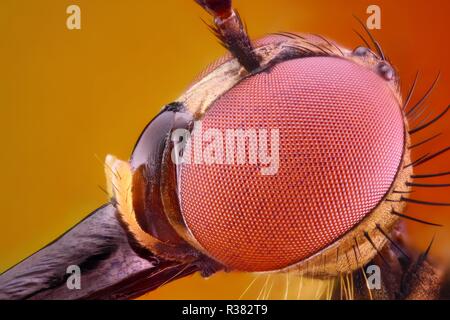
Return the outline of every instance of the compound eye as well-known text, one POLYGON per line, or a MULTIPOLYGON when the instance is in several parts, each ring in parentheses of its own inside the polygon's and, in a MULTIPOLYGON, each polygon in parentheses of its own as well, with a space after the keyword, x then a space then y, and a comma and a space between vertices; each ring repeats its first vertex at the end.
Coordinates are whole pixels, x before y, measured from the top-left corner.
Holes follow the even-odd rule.
POLYGON ((213 103, 192 138, 193 142, 191 162, 183 164, 180 175, 179 192, 181 211, 185 222, 192 235, 207 254, 231 269, 247 271, 273 271, 289 267, 316 255, 343 237, 371 215, 390 190, 401 164, 404 147, 404 123, 399 104, 389 85, 371 69, 349 60, 331 57, 312 57, 287 61, 277 64, 268 72, 259 73, 242 81, 213 103))

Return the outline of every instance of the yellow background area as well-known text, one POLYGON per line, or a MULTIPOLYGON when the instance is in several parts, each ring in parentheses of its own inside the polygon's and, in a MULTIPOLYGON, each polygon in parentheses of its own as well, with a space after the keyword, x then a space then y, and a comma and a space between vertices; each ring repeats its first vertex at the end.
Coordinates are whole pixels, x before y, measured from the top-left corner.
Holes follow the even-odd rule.
MULTIPOLYGON (((126 160, 140 132, 163 105, 176 99, 203 68, 225 52, 200 19, 211 20, 192 0, 38 0, 1 0, 0 5, 0 133, 1 138, 0 231, 0 271, 4 270, 48 243, 107 200, 100 188, 105 183, 102 162, 108 152, 126 160), (82 29, 70 31, 66 27, 66 7, 74 3, 81 7, 82 29)), ((295 31, 321 34, 351 48, 361 43, 351 29, 362 30, 352 15, 366 18, 366 7, 375 3, 382 8, 382 30, 374 32, 401 76, 405 93, 418 69, 422 72, 413 102, 424 93, 438 72, 442 72, 440 83, 427 103, 436 115, 450 102, 450 73, 448 25, 449 0, 410 1, 318 0, 235 0, 235 5, 248 25, 250 34, 255 38, 272 32, 295 31)), ((170 284, 144 297, 151 299, 180 298, 198 299, 239 298, 255 276, 247 274, 230 273, 217 275, 205 280, 196 275, 170 284)), ((424 249, 435 233, 437 242, 432 252, 438 259, 448 259, 450 240, 450 209, 438 207, 409 206, 406 212, 420 218, 446 224, 445 228, 437 229, 408 222, 408 236, 419 249, 424 249)), ((450 202, 449 191, 444 188, 417 191, 412 195, 419 199, 450 202)), ((450 153, 420 168, 422 173, 450 170, 450 153)), ((449 143, 447 132, 434 142, 413 151, 414 158, 444 147, 449 143)), ((286 276, 282 274, 274 285, 271 298, 284 298, 286 294, 286 276)), ((449 117, 414 139, 418 141, 446 129, 450 120, 449 117)), ((257 280, 243 298, 257 298, 266 279, 264 275, 257 280)), ((298 276, 290 275, 288 298, 296 298, 299 284, 298 276)), ((315 290, 310 290, 301 297, 315 297, 315 290)), ((433 181, 446 181, 445 177, 433 181)))

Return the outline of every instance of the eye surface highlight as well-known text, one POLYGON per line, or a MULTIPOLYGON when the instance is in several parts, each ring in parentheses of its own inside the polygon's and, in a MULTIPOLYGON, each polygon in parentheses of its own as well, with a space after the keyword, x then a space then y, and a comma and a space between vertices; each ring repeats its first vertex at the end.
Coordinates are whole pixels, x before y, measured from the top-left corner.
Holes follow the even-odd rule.
MULTIPOLYGON (((371 70, 351 61, 334 57, 310 57, 282 62, 265 72, 259 73, 244 80, 214 102, 202 122, 202 132, 212 129, 224 132, 228 130, 279 129, 279 169, 275 175, 261 175, 260 166, 253 164, 183 164, 181 171, 179 193, 182 215, 191 233, 206 253, 229 268, 246 271, 273 271, 291 266, 316 254, 342 237, 356 226, 375 209, 389 191, 399 170, 405 143, 404 123, 398 99, 384 79, 371 70)), ((247 146, 247 158, 257 150, 247 146)))

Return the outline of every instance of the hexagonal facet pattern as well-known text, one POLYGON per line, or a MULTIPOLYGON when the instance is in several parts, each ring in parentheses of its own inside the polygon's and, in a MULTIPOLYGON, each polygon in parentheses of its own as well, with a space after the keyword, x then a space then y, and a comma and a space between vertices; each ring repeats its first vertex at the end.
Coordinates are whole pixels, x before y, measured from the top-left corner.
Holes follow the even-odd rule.
MULTIPOLYGON (((247 162, 243 164, 184 164, 181 173, 179 194, 183 216, 194 237, 211 256, 231 268, 248 271, 261 271, 276 270, 297 263, 327 247, 353 228, 378 205, 392 184, 400 165, 404 144, 404 125, 399 105, 387 83, 372 71, 345 59, 329 57, 311 57, 280 63, 269 71, 258 74, 243 81, 216 101, 201 122, 204 135, 211 129, 224 133, 229 129, 268 130, 269 155, 273 148, 270 143, 270 130, 279 129, 279 169, 275 175, 261 175, 261 161, 256 164, 249 163, 249 151, 258 154, 258 145, 251 148, 247 140, 247 162)), ((203 141, 202 147, 207 149, 211 142, 203 141)))

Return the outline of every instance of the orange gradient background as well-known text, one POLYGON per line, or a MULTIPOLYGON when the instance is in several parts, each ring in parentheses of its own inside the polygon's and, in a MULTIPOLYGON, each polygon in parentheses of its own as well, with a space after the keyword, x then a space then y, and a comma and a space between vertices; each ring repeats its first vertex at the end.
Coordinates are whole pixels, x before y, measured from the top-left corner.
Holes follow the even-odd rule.
MULTIPOLYGON (((163 105, 176 99, 203 68, 225 52, 199 18, 209 21, 209 17, 191 0, 38 0, 1 0, 0 5, 0 95, 1 134, 0 235, 0 273, 57 237, 108 199, 98 186, 104 186, 103 159, 108 153, 127 159, 141 131, 163 105), (81 7, 82 30, 69 31, 66 27, 66 7, 74 3, 81 7)), ((361 30, 352 14, 365 19, 367 6, 378 3, 382 10, 382 30, 373 31, 402 77, 403 92, 407 92, 417 70, 422 71, 413 102, 425 92, 439 71, 442 75, 438 86, 427 103, 436 115, 450 103, 450 52, 448 17, 450 2, 446 0, 354 1, 329 0, 234 0, 235 6, 244 18, 253 38, 280 31, 296 31, 322 34, 352 49, 361 43, 351 29, 361 30)), ((177 281, 143 297, 150 299, 206 299, 239 298, 256 276, 250 274, 222 273, 205 280, 197 275, 177 281)), ((445 228, 434 228, 412 223, 407 224, 409 238, 414 246, 423 251, 434 234, 437 238, 431 254, 443 261, 450 261, 450 208, 410 205, 405 212, 416 217, 444 224, 445 228)), ((438 139, 414 151, 415 158, 448 145, 449 116, 413 139, 417 142, 438 132, 445 132, 438 139)), ((417 188, 411 197, 433 201, 450 202, 450 189, 441 188, 426 190, 417 188)), ((431 173, 450 170, 450 153, 418 168, 419 173, 431 173)), ((296 298, 296 289, 291 287, 287 294, 284 281, 280 278, 273 288, 271 298, 296 298)), ((243 298, 257 298, 265 278, 260 276, 243 298)), ((450 180, 449 176, 430 181, 442 182, 450 180)), ((313 293, 306 292, 302 297, 314 297, 313 293)), ((290 275, 290 283, 296 282, 295 275, 290 275)))

